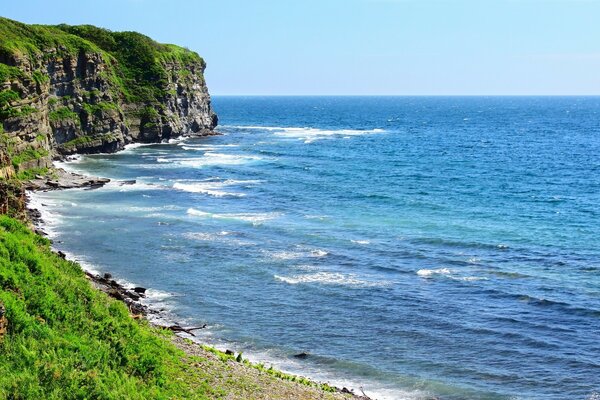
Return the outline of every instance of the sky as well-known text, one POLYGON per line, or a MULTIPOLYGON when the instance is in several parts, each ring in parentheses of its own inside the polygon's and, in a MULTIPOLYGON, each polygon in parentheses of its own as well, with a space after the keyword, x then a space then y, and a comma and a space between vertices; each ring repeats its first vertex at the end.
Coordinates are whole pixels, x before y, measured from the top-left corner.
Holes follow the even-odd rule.
POLYGON ((182 45, 199 53, 207 62, 206 79, 211 93, 217 95, 600 95, 600 0, 255 0, 20 0, 0 0, 0 15, 27 23, 54 24, 91 24, 117 31, 130 30, 141 32, 161 42, 182 45))

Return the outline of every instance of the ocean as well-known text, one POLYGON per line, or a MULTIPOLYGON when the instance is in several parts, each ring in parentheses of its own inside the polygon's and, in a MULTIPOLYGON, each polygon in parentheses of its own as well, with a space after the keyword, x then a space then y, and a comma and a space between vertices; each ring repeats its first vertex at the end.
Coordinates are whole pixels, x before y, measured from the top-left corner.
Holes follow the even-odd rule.
POLYGON ((56 246, 91 270, 110 273, 125 283, 149 288, 147 302, 165 318, 188 326, 209 325, 197 335, 201 341, 242 352, 253 360, 337 385, 352 387, 378 399, 600 399, 600 99, 596 97, 217 97, 212 100, 220 119, 219 136, 192 138, 151 145, 132 145, 118 154, 81 156, 63 168, 114 180, 101 189, 59 191, 33 194, 33 203, 42 208, 47 229, 56 246))

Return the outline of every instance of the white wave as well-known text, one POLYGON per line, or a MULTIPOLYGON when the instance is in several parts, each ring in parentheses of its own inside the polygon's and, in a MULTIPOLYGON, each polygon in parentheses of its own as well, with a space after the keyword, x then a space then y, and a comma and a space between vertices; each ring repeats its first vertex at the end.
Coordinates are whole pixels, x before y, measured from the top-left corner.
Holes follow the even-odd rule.
POLYGON ((155 184, 141 182, 137 182, 132 184, 124 184, 121 182, 112 180, 105 185, 99 190, 105 190, 122 192, 139 191, 159 190, 163 190, 167 188, 166 186, 155 184))
POLYGON ((176 296, 176 294, 155 289, 149 288, 146 292, 145 294, 147 299, 149 299, 155 301, 161 301, 166 299, 171 298, 176 296))
POLYGON ((150 146, 157 143, 130 143, 124 146, 124 150, 130 150, 141 147, 150 146))
POLYGON ((183 234, 183 237, 194 240, 209 241, 216 240, 214 239, 218 238, 231 235, 232 232, 226 231, 221 231, 217 233, 195 232, 188 232, 183 234))
POLYGON ((186 214, 199 217, 221 219, 242 221, 245 222, 249 222, 255 225, 259 225, 267 221, 280 217, 282 214, 277 212, 263 213, 228 213, 220 214, 207 212, 199 210, 193 208, 189 208, 186 214))
POLYGON ((319 249, 304 249, 306 248, 295 251, 263 251, 269 258, 277 260, 291 260, 303 258, 318 258, 327 256, 329 253, 326 251, 319 249))
POLYGON ((488 280, 488 278, 475 276, 456 276, 453 271, 447 268, 441 268, 437 269, 422 269, 417 271, 417 275, 418 275, 424 278, 431 278, 437 275, 443 276, 450 279, 458 281, 464 281, 468 282, 473 281, 488 280))
POLYGON ((330 217, 324 215, 304 215, 304 218, 309 219, 313 219, 324 220, 330 217))
POLYGON ((351 240, 351 242, 356 244, 367 245, 371 243, 369 240, 351 240))
POLYGON ((442 275, 448 275, 452 273, 451 269, 445 268, 441 268, 439 269, 421 269, 417 271, 417 275, 421 276, 422 277, 430 277, 437 274, 442 275))
POLYGON ((164 157, 157 157, 156 160, 157 162, 162 163, 169 163, 173 161, 171 160, 170 160, 164 157))
POLYGON ((317 249, 311 251, 311 256, 316 257, 323 257, 328 255, 329 253, 323 250, 317 249))
POLYGON ((329 285, 356 286, 365 287, 387 286, 390 282, 382 282, 370 281, 358 278, 355 274, 347 274, 328 272, 315 272, 317 273, 301 274, 290 276, 286 276, 274 275, 274 278, 281 281, 292 285, 306 283, 315 283, 329 285))
POLYGON ((488 280, 488 278, 484 277, 471 276, 468 276, 464 277, 452 277, 452 279, 460 280, 465 281, 473 281, 488 280))
POLYGON ((178 159, 176 162, 181 165, 192 167, 199 167, 221 165, 240 165, 264 159, 258 156, 244 155, 223 154, 221 153, 208 152, 203 155, 203 157, 178 159))
POLYGON ((231 186, 224 182, 199 182, 187 184, 176 182, 172 188, 184 191, 194 193, 201 193, 216 197, 242 197, 246 195, 245 193, 230 192, 219 190, 227 186, 231 186))
POLYGON ((272 132, 277 136, 291 138, 302 139, 306 143, 310 143, 323 138, 335 136, 345 137, 348 138, 352 136, 383 133, 385 130, 379 128, 363 130, 359 129, 323 129, 308 127, 287 127, 265 126, 229 126, 228 127, 237 129, 260 130, 272 132))

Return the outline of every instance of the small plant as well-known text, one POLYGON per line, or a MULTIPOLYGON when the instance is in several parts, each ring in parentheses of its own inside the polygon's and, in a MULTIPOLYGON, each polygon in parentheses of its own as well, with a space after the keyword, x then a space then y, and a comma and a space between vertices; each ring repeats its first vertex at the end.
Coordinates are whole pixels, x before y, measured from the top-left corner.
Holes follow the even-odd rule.
POLYGON ((55 122, 67 120, 75 120, 79 118, 79 115, 67 107, 61 107, 56 110, 51 112, 50 112, 48 116, 50 121, 55 122))

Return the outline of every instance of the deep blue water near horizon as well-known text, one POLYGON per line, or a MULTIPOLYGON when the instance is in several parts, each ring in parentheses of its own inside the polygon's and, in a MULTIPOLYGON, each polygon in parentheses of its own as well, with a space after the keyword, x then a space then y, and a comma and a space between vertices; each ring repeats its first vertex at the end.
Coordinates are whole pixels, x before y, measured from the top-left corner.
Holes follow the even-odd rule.
POLYGON ((102 189, 42 193, 35 197, 46 206, 46 218, 57 245, 95 269, 151 289, 150 301, 176 319, 190 325, 209 323, 201 339, 245 351, 255 359, 337 383, 364 387, 365 392, 379 398, 417 399, 597 399, 600 386, 600 97, 215 97, 214 103, 224 135, 127 149, 119 154, 86 156, 66 167, 115 180, 102 189), (304 361, 292 356, 302 351, 310 354, 304 361), (116 181, 137 179, 134 185, 121 185, 116 181))

